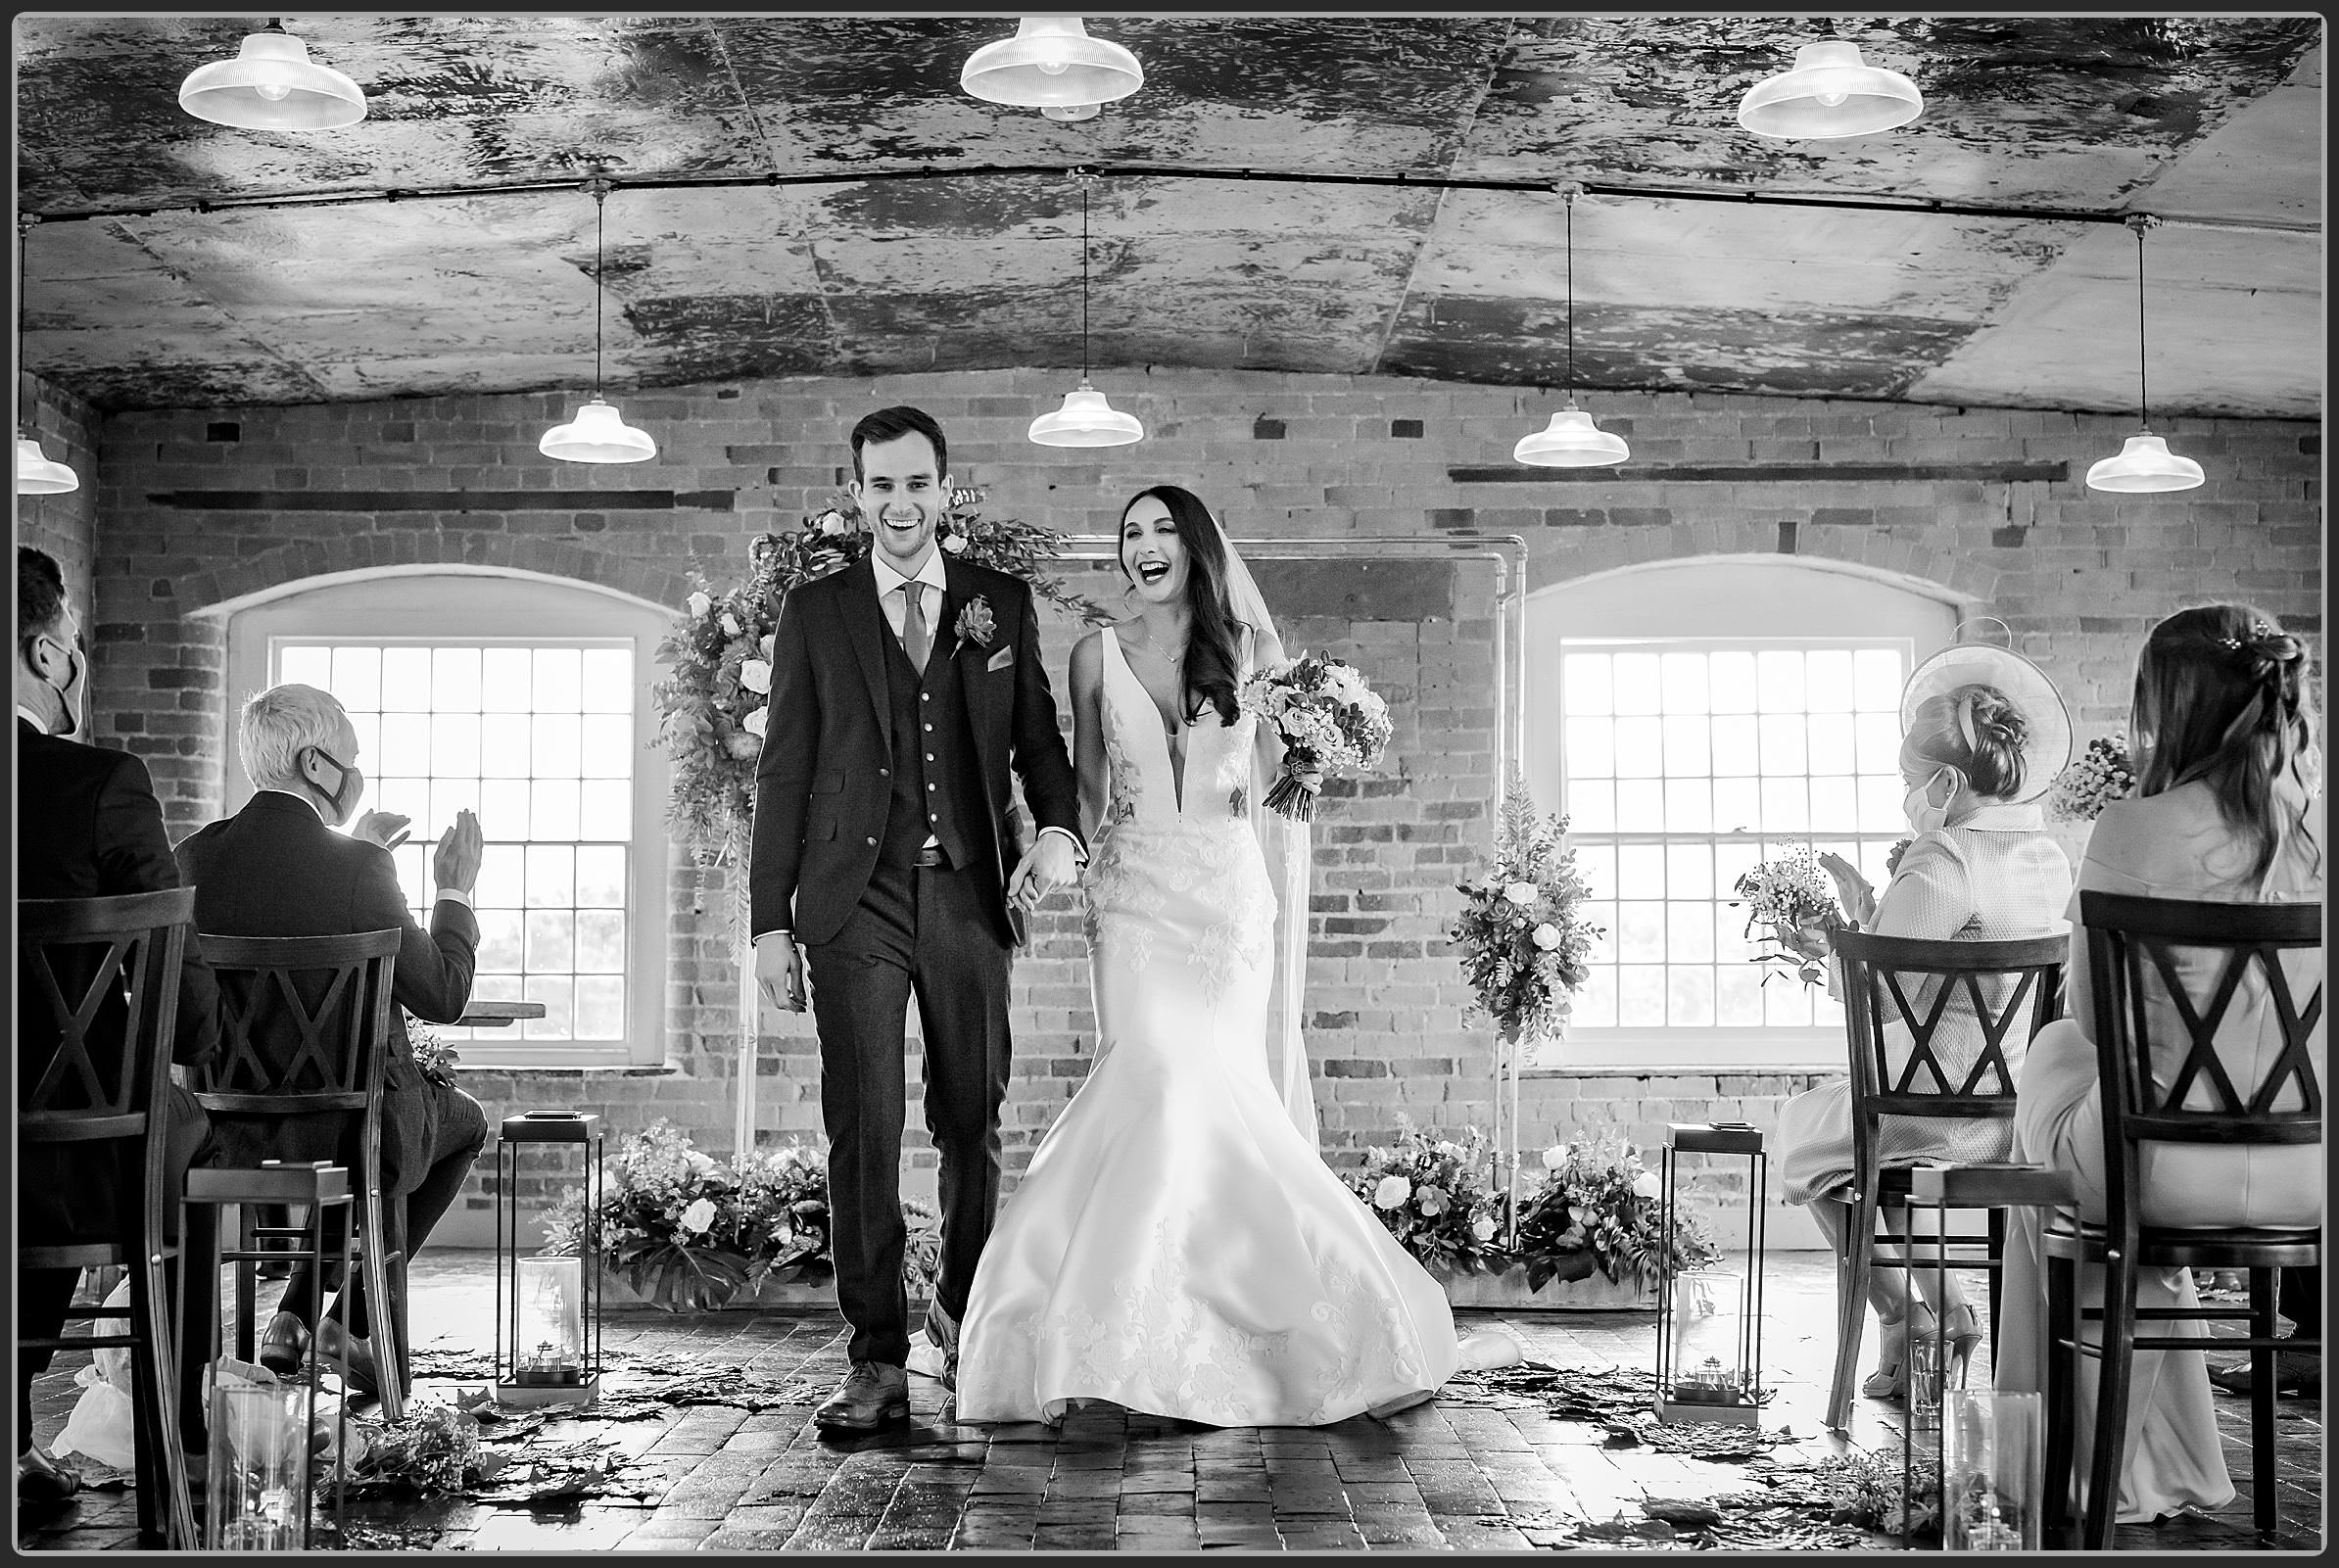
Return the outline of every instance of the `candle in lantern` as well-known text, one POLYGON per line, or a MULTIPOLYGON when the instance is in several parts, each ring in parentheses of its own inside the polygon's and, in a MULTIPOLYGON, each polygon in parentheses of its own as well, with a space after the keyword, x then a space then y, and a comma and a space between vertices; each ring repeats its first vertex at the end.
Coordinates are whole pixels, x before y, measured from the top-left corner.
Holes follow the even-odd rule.
POLYGON ((581 1259, 573 1256, 519 1259, 519 1343, 532 1346, 517 1370, 519 1383, 538 1386, 573 1386, 583 1382, 584 1332, 582 1307, 581 1259))

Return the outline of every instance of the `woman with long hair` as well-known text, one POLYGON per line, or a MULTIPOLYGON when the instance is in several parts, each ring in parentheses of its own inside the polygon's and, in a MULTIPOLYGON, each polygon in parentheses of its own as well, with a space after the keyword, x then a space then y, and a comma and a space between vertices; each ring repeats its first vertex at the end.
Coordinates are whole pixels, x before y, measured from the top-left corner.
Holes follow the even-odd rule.
MULTIPOLYGON (((2155 626, 2137 661, 2129 731, 2138 784, 2134 797, 2108 805, 2093 827, 2076 888, 2209 903, 2320 901, 2324 879, 2317 809, 2321 768, 2313 677, 2306 644, 2263 610, 2223 603, 2182 610, 2155 626)), ((2116 1519, 2140 1523, 2190 1507, 2217 1509, 2235 1496, 2220 1450, 2210 1383, 2202 1351, 2136 1351, 2116 1519)), ((2075 894, 2068 990, 2072 1012, 2033 1040, 2018 1085, 2017 1157, 2072 1172, 2083 1221, 2104 1219, 2102 1112, 2087 948, 2075 894)), ((2324 1166, 2319 1146, 2156 1145, 2143 1166, 2142 1221, 2172 1226, 2315 1226, 2321 1218, 2324 1166)), ((2043 1389, 2047 1327, 2038 1212, 2016 1210, 2009 1227, 1997 1387, 2016 1391, 2043 1389)), ((2236 1082, 2255 1082, 2285 1041, 2265 982, 2253 970, 2229 1005, 2216 1042, 2236 1082)), ((2164 1089, 2190 1044, 2173 998, 2155 988, 2140 998, 2164 1089)), ((2197 1305, 2190 1269, 2142 1270, 2136 1288, 2139 1309, 2197 1305)), ((2323 958, 2317 948, 2284 955, 2296 996, 2319 988, 2323 958)), ((2079 1453, 2092 1424, 2097 1365, 2081 1356, 2077 1384, 2079 1453)), ((2178 965, 2180 981, 2198 997, 2218 958, 2204 953, 2178 965)), ((2101 1270, 2080 1270, 2081 1303, 2101 1303, 2101 1270)), ((2164 1328, 2206 1342, 2206 1324, 2178 1319, 2164 1328)), ((2323 1074, 2320 1031, 2311 1045, 2315 1074, 2323 1074)))
MULTIPOLYGON (((2037 803, 2070 756, 2070 728, 2062 699, 2045 674, 2018 654, 1988 644, 1965 644, 1938 653, 1912 674, 1902 699, 1904 736, 1899 760, 1911 838, 1880 897, 1841 857, 1826 856, 1852 923, 1868 932, 1933 940, 1994 940, 2057 934, 2073 882, 2069 859, 2046 832, 2037 803)), ((1808 1209, 1840 1260, 1871 1238, 1852 1235, 1854 1172, 1851 1094, 1840 1078, 1792 1097, 1781 1112, 1783 1196, 1808 1209)), ((1982 1337, 1975 1311, 1954 1278, 1919 1271, 1917 1296, 1902 1269, 1877 1266, 1869 1272, 1869 1299, 1882 1328, 1878 1369, 1862 1387, 1868 1398, 1896 1399, 1905 1395, 1909 1343, 1930 1341, 1939 1315, 1952 1359, 1961 1369, 1982 1337)), ((1931 1158, 1970 1162, 2003 1161, 2012 1133, 2003 1118, 1883 1117, 1879 1130, 1882 1163, 1900 1166, 1931 1158)), ((1965 991, 1951 990, 1930 1044, 1951 1082, 1961 1082, 1981 1058, 1987 1035, 1965 991)), ((1905 1059, 1910 1047, 1905 1024, 1889 1022, 1885 1044, 1905 1059)), ((2003 1044, 2010 1068, 2020 1061, 2021 1041, 2003 1044)))

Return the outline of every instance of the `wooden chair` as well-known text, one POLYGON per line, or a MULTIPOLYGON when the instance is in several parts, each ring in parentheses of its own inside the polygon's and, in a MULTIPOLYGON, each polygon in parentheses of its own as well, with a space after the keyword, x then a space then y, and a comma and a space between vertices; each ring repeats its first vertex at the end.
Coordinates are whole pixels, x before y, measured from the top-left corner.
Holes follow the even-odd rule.
MULTIPOLYGON (((1866 1323, 1869 1282, 1874 1266, 1910 1267, 1910 1261, 1878 1249, 1874 1234, 1881 1210, 1897 1210, 1907 1232, 1911 1205, 1910 1166, 1884 1164, 1881 1119, 1887 1115, 1937 1119, 2012 1119, 2016 1088, 2006 1049, 2019 1024, 2024 1045, 2061 1012, 2067 938, 2061 936, 1977 941, 1913 939, 1846 929, 1833 933, 1832 950, 1841 962, 1849 1045, 1855 1194, 1850 1247, 1838 1273, 1838 1333, 1826 1424, 1840 1431, 1847 1422, 1866 1323), (1979 1022, 1983 1046, 1971 1068, 1952 1080, 1933 1046, 1953 1000, 1963 1000, 1954 1015, 1979 1022)), ((1936 1257, 1956 1248, 1954 1265, 1988 1271, 1990 1331, 1995 1345, 2005 1209, 1988 1206, 1986 1234, 1944 1235, 1933 1240, 1936 1257)))
MULTIPOLYGON (((254 938, 204 934, 202 947, 219 982, 222 1049, 195 1094, 216 1124, 234 1119, 279 1122, 296 1117, 360 1118, 356 1237, 341 1237, 340 1254, 360 1266, 373 1331, 384 1419, 402 1421, 406 1362, 404 1281, 391 1266, 400 1203, 383 1195, 381 1169, 383 1081, 391 1033, 393 972, 403 933, 390 929, 337 936, 254 938)), ((236 1259, 238 1356, 251 1360, 256 1337, 256 1277, 251 1258, 236 1259)), ((244 1212, 237 1253, 256 1254, 255 1241, 303 1237, 308 1227, 258 1225, 244 1212)))
MULTIPOLYGON (((2098 1356, 2100 1373, 2081 1544, 2086 1550, 2110 1547, 2135 1350, 2248 1350, 2252 1366, 2253 1522, 2263 1535, 2275 1529, 2275 1348, 2320 1353, 2315 1325, 2300 1324, 2294 1340, 2275 1340, 2274 1270, 2320 1264, 2319 1228, 2174 1227, 2144 1223, 2140 1159, 2143 1144, 2318 1145, 2323 1128, 2317 1064, 2323 1003, 2318 961, 2311 994, 2299 996, 2281 955, 2322 948, 2320 904, 2235 904, 2152 899, 2086 891, 2079 896, 2087 942, 2102 1098, 2106 1216, 2098 1225, 2062 1213, 2044 1231, 2049 1319, 2047 1477, 2070 1476, 2075 1458, 2078 1356, 2098 1356), (2139 1270, 2162 1267, 2247 1270, 2250 1282, 2247 1307, 2142 1308, 2135 1304, 2139 1270), (2235 1063, 2218 1049, 2217 1035, 2244 982, 2255 973, 2282 1034, 2282 1049, 2256 1082, 2237 1082, 2235 1063), (2247 1320, 2248 1334, 2215 1341, 2136 1332, 2138 1320, 2247 1320), (2153 1040, 2145 1024, 2147 997, 2165 998, 2185 1027, 2183 1041, 2153 1040), (2177 949, 2220 955, 2206 990, 2186 986, 2178 969, 2177 949), (2078 1307, 2080 1265, 2104 1269, 2103 1307, 2078 1307), (2099 1323, 2101 1345, 2083 1343, 2082 1323, 2099 1323)), ((2049 1527, 2068 1533, 2069 1488, 2049 1485, 2049 1527)))
POLYGON ((131 1354, 138 1522, 142 1543, 193 1549, 196 1540, 177 1414, 177 1368, 165 1265, 180 1249, 164 1239, 167 1194, 168 1071, 186 932, 193 918, 194 890, 176 889, 104 898, 17 902, 20 998, 43 998, 59 1033, 56 1052, 34 1077, 22 1068, 18 1135, 23 1146, 136 1146, 144 1178, 137 1191, 119 1196, 120 1233, 112 1239, 18 1247, 20 1269, 126 1268, 132 1289, 129 1307, 69 1307, 68 1319, 126 1318, 121 1332, 18 1340, 18 1349, 81 1350, 127 1347, 131 1354))

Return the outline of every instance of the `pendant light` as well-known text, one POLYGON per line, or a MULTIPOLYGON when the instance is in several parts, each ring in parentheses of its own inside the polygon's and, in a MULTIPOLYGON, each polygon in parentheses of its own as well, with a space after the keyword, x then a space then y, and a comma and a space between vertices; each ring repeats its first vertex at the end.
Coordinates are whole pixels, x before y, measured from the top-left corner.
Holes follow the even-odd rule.
POLYGON ((1513 461, 1537 466, 1579 467, 1615 465, 1629 459, 1629 447, 1621 437, 1599 429, 1590 414, 1578 409, 1574 397, 1572 260, 1572 219, 1574 201, 1584 187, 1571 182, 1556 189, 1566 203, 1566 369, 1568 400, 1564 410, 1553 414, 1548 428, 1523 437, 1513 449, 1513 461))
POLYGON ((1078 17, 1027 17, 1020 19, 1017 35, 979 47, 967 59, 961 73, 961 87, 975 97, 994 103, 1044 110, 1088 107, 1089 115, 1053 115, 1059 119, 1091 118, 1097 105, 1124 98, 1143 86, 1143 71, 1134 55, 1117 43, 1089 36, 1078 17))
POLYGON ((540 452, 559 460, 596 463, 624 463, 649 460, 656 455, 656 443, 644 432, 624 424, 617 408, 601 400, 603 350, 603 273, 602 220, 611 182, 599 176, 585 181, 583 188, 596 200, 596 367, 593 399, 580 406, 573 422, 552 427, 540 439, 540 452))
POLYGON ((1836 139, 1879 133, 1913 121, 1923 111, 1922 96, 1909 77, 1863 64, 1857 45, 1846 39, 1832 38, 1799 47, 1792 70, 1758 82, 1742 96, 1737 116, 1742 127, 1757 134, 1786 139, 1836 139))
POLYGON ((2114 493, 2161 493, 2196 488, 2204 483, 2205 474, 2198 462, 2170 451, 2164 439, 2149 432, 2145 364, 2145 304, 2143 243, 2145 231, 2162 221, 2147 214, 2132 214, 2125 223, 2137 236, 2137 273, 2140 433, 2127 438, 2121 453, 2093 463, 2084 480, 2089 488, 2114 493))
POLYGON ((1078 168, 1073 172, 1081 190, 1081 325, 1082 374, 1076 390, 1067 394, 1060 408, 1035 418, 1027 429, 1028 440, 1039 445, 1070 448, 1101 448, 1132 444, 1144 439, 1144 427, 1134 415, 1112 409, 1103 394, 1095 390, 1089 381, 1088 335, 1089 252, 1088 194, 1095 177, 1092 171, 1078 168))
MULTIPOLYGON (((20 297, 17 319, 18 341, 17 364, 18 427, 15 450, 15 486, 18 496, 72 493, 80 487, 77 475, 71 466, 47 458, 36 436, 29 432, 24 385, 29 376, 24 346, 24 306, 20 297)), ((20 242, 19 286, 21 291, 26 278, 25 260, 28 230, 40 221, 38 214, 21 214, 19 217, 20 242)))
POLYGON ((359 87, 345 74, 310 61, 304 41, 283 31, 280 19, 270 19, 267 29, 245 36, 236 58, 197 68, 182 81, 177 101, 188 114, 208 121, 242 128, 269 130, 334 129, 364 119, 367 104, 359 87))

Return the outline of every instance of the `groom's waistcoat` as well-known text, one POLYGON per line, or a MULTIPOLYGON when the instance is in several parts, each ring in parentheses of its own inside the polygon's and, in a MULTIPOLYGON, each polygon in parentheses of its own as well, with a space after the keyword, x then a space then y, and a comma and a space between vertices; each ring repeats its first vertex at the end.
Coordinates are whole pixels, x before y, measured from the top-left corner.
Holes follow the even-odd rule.
POLYGON ((944 639, 937 637, 922 677, 894 636, 883 637, 892 756, 891 792, 881 858, 893 866, 909 865, 931 832, 941 844, 954 868, 978 865, 994 854, 977 757, 966 714, 956 651, 944 656, 944 639))

